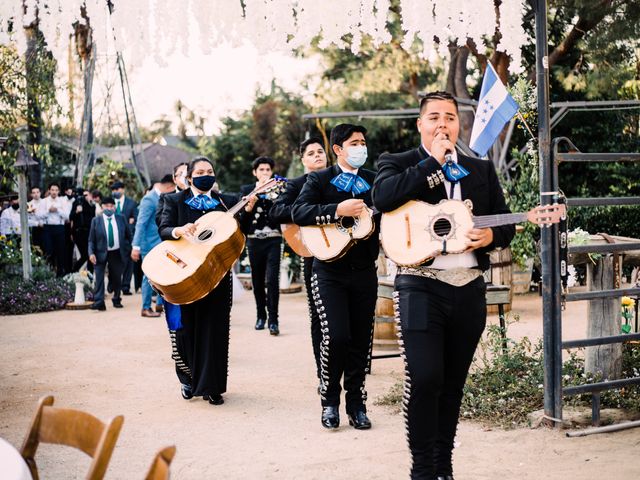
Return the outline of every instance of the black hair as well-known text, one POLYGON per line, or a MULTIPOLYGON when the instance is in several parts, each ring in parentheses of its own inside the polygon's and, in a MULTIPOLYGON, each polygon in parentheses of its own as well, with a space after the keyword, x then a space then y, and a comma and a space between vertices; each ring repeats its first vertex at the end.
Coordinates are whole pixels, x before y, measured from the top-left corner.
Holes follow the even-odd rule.
POLYGON ((458 112, 458 103, 454 96, 448 92, 444 91, 437 91, 428 93, 421 98, 419 110, 421 115, 427 104, 432 101, 440 100, 449 101, 453 103, 458 112))
POLYGON ((182 162, 173 167, 173 176, 174 178, 179 168, 183 166, 187 166, 188 168, 189 164, 186 162, 182 162))
POLYGON ((60 185, 56 182, 51 182, 48 187, 48 189, 50 189, 54 186, 58 188, 60 191, 60 185))
POLYGON ((192 174, 196 164, 200 162, 206 162, 210 164, 213 169, 215 167, 214 166, 211 160, 204 156, 198 156, 193 159, 188 165, 187 173, 187 177, 190 178, 192 177, 192 174))
POLYGON ((97 197, 102 199, 102 195, 100 191, 96 189, 91 191, 91 195, 94 199, 95 198, 97 197))
POLYGON ((330 144, 332 148, 334 144, 335 145, 342 146, 342 144, 352 136, 352 134, 358 132, 366 136, 367 130, 364 126, 344 123, 336 125, 331 131, 330 138, 330 144))
POLYGON ((317 144, 321 145, 324 150, 324 145, 322 140, 318 137, 311 137, 307 139, 300 143, 299 148, 299 154, 301 158, 304 154, 308 146, 312 144, 317 144))
POLYGON ((165 174, 160 180, 159 183, 164 184, 174 184, 174 179, 173 175, 169 174, 165 174))
POLYGON ((267 164, 272 168, 270 169, 274 169, 275 163, 273 159, 267 156, 261 156, 252 161, 252 170, 256 170, 261 164, 267 164))
POLYGON ((113 197, 109 196, 108 196, 103 199, 102 200, 102 205, 109 204, 115 205, 116 203, 113 197))

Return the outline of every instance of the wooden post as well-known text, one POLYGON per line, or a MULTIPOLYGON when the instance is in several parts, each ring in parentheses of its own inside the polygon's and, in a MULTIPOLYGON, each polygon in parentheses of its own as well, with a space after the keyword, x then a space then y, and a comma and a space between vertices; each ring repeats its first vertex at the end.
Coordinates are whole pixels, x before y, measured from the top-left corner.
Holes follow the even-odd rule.
MULTIPOLYGON (((589 300, 588 307, 588 317, 587 338, 620 335, 620 297, 589 300)), ((620 379, 622 371, 622 344, 616 344, 586 347, 585 368, 586 373, 601 374, 603 379, 620 379)), ((608 254, 596 259, 595 266, 592 261, 587 263, 587 284, 590 291, 597 290, 606 290, 614 288, 615 276, 613 255, 608 254)))
POLYGON ((22 263, 23 271, 23 277, 25 281, 31 280, 32 270, 30 240, 27 209, 27 192, 26 169, 20 168, 18 174, 19 200, 21 235, 22 263))

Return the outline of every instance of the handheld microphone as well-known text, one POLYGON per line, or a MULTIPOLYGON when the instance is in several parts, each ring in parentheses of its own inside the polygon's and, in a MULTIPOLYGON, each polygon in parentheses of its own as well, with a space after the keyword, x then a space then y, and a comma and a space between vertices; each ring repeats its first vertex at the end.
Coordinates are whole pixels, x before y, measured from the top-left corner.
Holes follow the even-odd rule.
POLYGON ((445 163, 452 162, 453 162, 453 158, 452 153, 450 150, 447 150, 445 153, 444 158, 445 156, 445 163))

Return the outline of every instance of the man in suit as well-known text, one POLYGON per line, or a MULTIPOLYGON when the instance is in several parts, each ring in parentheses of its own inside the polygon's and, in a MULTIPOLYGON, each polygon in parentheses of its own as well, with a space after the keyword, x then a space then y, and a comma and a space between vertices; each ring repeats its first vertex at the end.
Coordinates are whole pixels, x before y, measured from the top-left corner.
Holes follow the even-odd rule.
MULTIPOLYGON (((278 308, 279 304, 279 270, 282 240, 279 222, 274 221, 269 214, 273 201, 265 194, 251 197, 245 208, 242 225, 243 232, 247 235, 247 247, 251 268, 252 285, 257 311, 256 330, 263 330, 267 321, 270 334, 275 336, 279 334, 278 308)), ((241 195, 246 196, 257 187, 267 182, 273 175, 274 160, 268 157, 257 157, 252 164, 252 171, 257 180, 255 184, 241 186, 241 195)))
MULTIPOLYGON (((88 239, 91 222, 95 216, 95 205, 92 200, 90 191, 80 188, 76 190, 76 198, 72 205, 70 216, 71 230, 72 239, 77 248, 80 253, 80 257, 73 265, 72 271, 77 272, 88 259, 88 239)), ((93 272, 93 265, 88 261, 88 270, 93 272)))
POLYGON ((109 281, 113 289, 112 303, 115 308, 122 308, 121 297, 121 284, 122 274, 126 260, 130 258, 132 236, 125 217, 116 213, 115 199, 108 197, 102 200, 103 212, 92 220, 89 235, 88 247, 89 259, 94 266, 95 279, 94 302, 90 308, 101 311, 106 310, 104 298, 104 283, 105 269, 108 264, 109 281))
MULTIPOLYGON (((321 423, 326 429, 338 429, 340 422, 339 413, 341 382, 343 375, 346 403, 346 409, 350 424, 357 429, 371 429, 371 423, 366 414, 366 401, 365 378, 369 363, 373 332, 374 314, 377 292, 376 260, 379 252, 377 227, 373 234, 367 239, 359 241, 340 258, 331 262, 315 259, 313 266, 312 291, 322 330, 321 359, 321 402, 322 406, 321 423)), ((340 217, 359 217, 372 203, 370 190, 376 173, 362 168, 367 158, 365 127, 349 124, 339 124, 332 129, 330 139, 331 147, 337 158, 337 165, 310 174, 292 208, 293 221, 300 226, 335 224, 340 217)))
MULTIPOLYGON (((152 189, 142 199, 139 206, 137 219, 133 241, 131 256, 134 262, 142 261, 146 255, 150 250, 161 242, 157 225, 155 221, 157 205, 161 194, 172 192, 175 188, 172 175, 168 174, 159 182, 155 183, 152 189)), ((162 311, 162 297, 158 294, 156 302, 156 312, 151 309, 152 295, 152 289, 145 274, 142 280, 142 307, 141 316, 146 317, 159 317, 162 311)))
MULTIPOLYGON (((174 191, 168 193, 177 193, 186 189, 190 187, 187 185, 186 175, 188 167, 188 163, 183 162, 176 165, 173 169, 173 173, 172 177, 175 187, 174 191)), ((164 193, 159 196, 158 204, 156 210, 156 215, 155 220, 157 225, 159 226, 161 221, 162 216, 162 212, 164 205, 165 194, 164 193)))
MULTIPOLYGON (((293 223, 291 211, 292 206, 302 189, 310 172, 318 171, 327 168, 327 159, 322 140, 316 137, 311 137, 301 143, 299 149, 300 158, 304 168, 304 174, 287 182, 285 191, 280 194, 269 211, 269 215, 272 220, 280 224, 293 223)), ((318 379, 321 379, 320 354, 320 348, 322 337, 320 322, 317 311, 314 304, 311 284, 313 257, 300 257, 303 264, 303 275, 307 297, 309 310, 312 343, 318 379)))
MULTIPOLYGON (((486 289, 482 271, 489 268, 488 251, 507 247, 516 231, 512 225, 492 228, 472 229, 468 235, 467 250, 463 253, 440 256, 419 267, 399 267, 395 282, 394 303, 405 355, 405 414, 412 460, 411 479, 453 480, 451 457, 465 380, 477 345, 486 323, 486 289)), ((454 97, 445 92, 433 92, 422 98, 417 126, 421 140, 421 147, 402 153, 381 155, 372 194, 375 206, 382 212, 392 211, 410 200, 418 200, 433 204, 448 199, 473 201, 473 215, 483 215, 509 213, 492 163, 460 154, 455 148, 460 126, 457 103, 454 97)), ((383 232, 385 236, 394 232, 383 232)))
MULTIPOLYGON (((127 227, 130 231, 131 238, 133 237, 137 215, 137 205, 135 201, 125 195, 125 188, 124 183, 120 181, 116 181, 111 186, 112 197, 115 201, 115 213, 123 216, 127 223, 127 227)), ((127 256, 122 276, 122 295, 131 295, 131 280, 134 269, 134 263, 132 259, 127 256)))

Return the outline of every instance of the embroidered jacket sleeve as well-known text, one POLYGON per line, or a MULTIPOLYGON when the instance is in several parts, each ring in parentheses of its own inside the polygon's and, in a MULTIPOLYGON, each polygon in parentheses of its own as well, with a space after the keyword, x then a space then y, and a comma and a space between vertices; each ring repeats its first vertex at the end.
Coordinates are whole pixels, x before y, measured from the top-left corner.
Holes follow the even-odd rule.
POLYGON ((323 186, 318 172, 313 172, 308 175, 306 182, 292 207, 292 218, 295 224, 302 226, 319 225, 334 223, 338 203, 323 204, 323 186))
POLYGON ((440 184, 444 182, 444 176, 439 163, 432 156, 418 162, 419 154, 417 150, 402 154, 384 154, 380 156, 378 163, 378 171, 373 185, 372 196, 375 207, 381 212, 385 212, 394 210, 410 200, 414 199, 427 188, 431 189, 438 188, 440 184))
POLYGON ((292 222, 292 206, 300 192, 300 188, 292 181, 288 181, 286 185, 285 191, 281 193, 275 201, 269 212, 269 217, 276 222, 282 224, 292 222))

